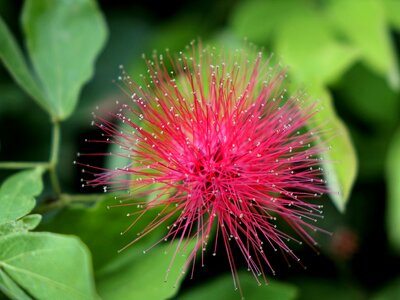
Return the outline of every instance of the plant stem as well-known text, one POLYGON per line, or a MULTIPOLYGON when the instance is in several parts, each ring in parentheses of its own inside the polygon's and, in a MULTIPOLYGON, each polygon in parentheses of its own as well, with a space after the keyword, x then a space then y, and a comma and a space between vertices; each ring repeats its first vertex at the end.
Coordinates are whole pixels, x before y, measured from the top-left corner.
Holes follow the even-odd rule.
POLYGON ((55 120, 53 122, 51 148, 50 157, 49 162, 0 162, 0 169, 24 169, 31 168, 42 167, 49 171, 50 178, 53 189, 57 196, 61 196, 61 189, 58 177, 57 170, 58 160, 59 156, 60 142, 60 125, 59 121, 55 120))
POLYGON ((60 124, 57 120, 53 121, 52 138, 52 143, 50 156, 49 167, 49 171, 51 183, 54 191, 57 195, 61 195, 61 189, 57 173, 57 168, 59 155, 60 143, 60 124))
POLYGON ((46 169, 50 169, 50 164, 47 162, 11 162, 7 161, 5 162, 0 162, 0 169, 26 169, 31 168, 42 167, 46 169))
POLYGON ((106 194, 62 194, 60 197, 60 202, 62 202, 66 204, 68 204, 72 202, 93 202, 100 201, 105 197, 110 195, 106 194))
POLYGON ((51 210, 64 207, 69 205, 72 203, 87 203, 99 201, 103 200, 107 195, 108 194, 61 194, 57 200, 57 201, 52 202, 47 204, 44 204, 40 206, 35 209, 35 213, 44 213, 51 210))

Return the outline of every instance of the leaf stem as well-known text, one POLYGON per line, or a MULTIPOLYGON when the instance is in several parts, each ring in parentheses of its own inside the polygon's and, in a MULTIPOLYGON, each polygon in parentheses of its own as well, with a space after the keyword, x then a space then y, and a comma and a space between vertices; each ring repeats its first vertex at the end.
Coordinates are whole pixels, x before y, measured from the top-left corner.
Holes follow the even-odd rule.
POLYGON ((68 204, 72 202, 93 202, 100 201, 107 196, 110 196, 107 194, 62 194, 60 197, 60 202, 62 202, 66 204, 68 204))
POLYGON ((60 143, 61 138, 60 133, 60 122, 56 120, 53 120, 51 147, 49 162, 0 162, 0 169, 25 169, 32 168, 41 167, 49 171, 50 178, 53 189, 57 196, 61 196, 61 188, 57 172, 58 161, 59 157, 60 143))
POLYGON ((107 195, 108 194, 60 194, 58 199, 56 201, 49 203, 41 205, 35 209, 35 213, 44 213, 51 210, 64 207, 69 205, 73 203, 87 203, 100 201, 104 199, 107 195))
POLYGON ((60 133, 60 125, 59 121, 55 120, 53 121, 52 136, 52 143, 50 156, 49 167, 49 171, 51 183, 54 191, 57 195, 61 195, 61 189, 57 172, 57 168, 59 155, 60 143, 61 138, 60 133))
POLYGON ((45 169, 50 169, 50 163, 46 162, 17 162, 7 161, 5 162, 0 162, 0 169, 25 169, 32 168, 41 167, 45 169))

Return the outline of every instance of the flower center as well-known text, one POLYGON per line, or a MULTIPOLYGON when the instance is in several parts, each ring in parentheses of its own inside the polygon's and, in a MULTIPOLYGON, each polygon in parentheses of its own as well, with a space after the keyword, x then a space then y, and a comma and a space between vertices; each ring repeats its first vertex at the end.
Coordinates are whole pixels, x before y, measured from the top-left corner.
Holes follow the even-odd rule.
POLYGON ((203 194, 203 197, 210 198, 210 200, 215 200, 220 192, 231 190, 229 187, 232 183, 233 180, 239 177, 233 166, 234 157, 226 153, 222 144, 218 144, 212 149, 205 151, 198 150, 198 152, 192 154, 193 159, 189 164, 188 169, 190 172, 185 181, 191 189, 194 189, 203 194))

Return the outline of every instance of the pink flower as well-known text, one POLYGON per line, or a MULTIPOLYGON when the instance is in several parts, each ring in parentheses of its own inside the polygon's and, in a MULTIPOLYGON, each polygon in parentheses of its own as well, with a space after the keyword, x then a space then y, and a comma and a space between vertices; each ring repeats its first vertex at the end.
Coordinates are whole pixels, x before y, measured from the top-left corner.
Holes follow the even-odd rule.
POLYGON ((144 76, 142 85, 135 83, 124 71, 121 78, 133 103, 123 105, 118 113, 113 116, 123 124, 119 125, 102 118, 96 117, 98 126, 102 130, 105 142, 119 145, 122 152, 112 154, 129 157, 131 163, 116 170, 105 170, 98 167, 99 173, 88 184, 93 186, 102 185, 118 190, 129 190, 129 195, 122 198, 122 205, 134 205, 141 209, 131 227, 148 211, 154 207, 162 207, 161 212, 130 245, 149 233, 157 227, 169 225, 165 239, 180 241, 175 254, 191 240, 195 240, 195 246, 188 257, 185 269, 195 262, 196 254, 200 252, 202 265, 205 251, 209 247, 215 256, 218 245, 224 245, 231 269, 235 287, 240 288, 237 273, 237 267, 231 248, 235 244, 241 252, 248 268, 259 282, 258 276, 262 275, 265 280, 265 269, 275 272, 267 254, 272 250, 281 252, 286 257, 300 260, 290 248, 289 240, 302 243, 277 227, 277 221, 283 221, 290 225, 300 238, 312 246, 316 244, 309 231, 318 230, 313 224, 321 215, 322 206, 308 202, 307 199, 319 198, 326 190, 321 170, 319 156, 324 147, 318 139, 318 128, 311 130, 306 127, 314 112, 314 107, 305 105, 299 97, 288 97, 281 87, 286 72, 278 67, 270 67, 270 61, 262 58, 262 54, 239 50, 235 52, 219 52, 215 49, 192 45, 188 50, 191 54, 182 53, 176 58, 163 59, 162 55, 146 61, 148 66, 148 74, 144 76), (147 196, 147 201, 136 202, 134 198, 147 196))

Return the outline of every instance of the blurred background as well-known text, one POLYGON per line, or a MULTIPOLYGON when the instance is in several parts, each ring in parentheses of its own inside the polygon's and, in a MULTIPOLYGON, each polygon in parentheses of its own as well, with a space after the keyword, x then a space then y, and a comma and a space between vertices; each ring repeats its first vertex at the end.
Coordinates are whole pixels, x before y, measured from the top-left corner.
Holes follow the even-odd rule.
MULTIPOLYGON (((358 161, 358 173, 344 213, 340 213, 328 198, 324 199, 324 220, 319 226, 333 233, 332 237, 321 234, 316 236, 322 247, 319 255, 307 247, 296 249, 308 269, 293 265, 290 269, 282 258, 275 258, 277 274, 269 287, 258 287, 244 275, 242 284, 246 299, 400 299, 400 78, 399 74, 400 34, 400 0, 347 0, 333 1, 313 0, 287 1, 171 0, 167 1, 97 1, 109 29, 108 39, 96 63, 93 78, 82 90, 77 109, 62 125, 62 140, 60 173, 63 190, 72 193, 81 192, 80 170, 72 165, 77 152, 90 150, 83 140, 96 132, 90 125, 92 112, 96 106, 113 109, 115 101, 124 97, 120 89, 111 82, 119 76, 118 66, 122 63, 134 79, 147 70, 140 55, 168 48, 174 53, 182 49, 192 40, 200 38, 205 43, 240 44, 244 38, 263 48, 266 53, 274 53, 289 69, 290 79, 319 96, 321 90, 329 94, 337 114, 349 131, 358 161), (282 298, 280 288, 288 292, 287 298, 282 298)), ((0 161, 42 161, 48 158, 51 130, 49 116, 17 86, 4 67, 0 64, 0 161)), ((95 269, 115 255, 115 250, 124 243, 119 235, 123 225, 118 220, 118 213, 106 216, 98 211, 92 214, 68 209, 48 218, 43 228, 60 232, 77 234, 87 243, 94 257, 95 269), (107 241, 99 240, 97 229, 101 231, 107 241), (85 224, 89 219, 92 225, 85 224)), ((203 268, 196 269, 194 280, 185 279, 180 289, 174 292, 173 299, 240 299, 239 294, 233 292, 227 261, 213 259, 203 268)), ((20 44, 24 46, 24 38, 20 28, 20 17, 23 1, 1 0, 0 14, 20 44)), ((122 299, 154 299, 145 297, 131 298, 127 289, 122 299)), ((42 197, 52 197, 50 187, 42 197)), ((1 180, 11 173, 2 170, 1 180)))

